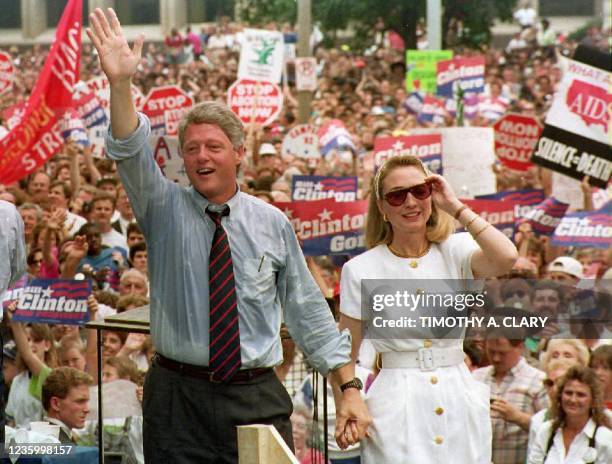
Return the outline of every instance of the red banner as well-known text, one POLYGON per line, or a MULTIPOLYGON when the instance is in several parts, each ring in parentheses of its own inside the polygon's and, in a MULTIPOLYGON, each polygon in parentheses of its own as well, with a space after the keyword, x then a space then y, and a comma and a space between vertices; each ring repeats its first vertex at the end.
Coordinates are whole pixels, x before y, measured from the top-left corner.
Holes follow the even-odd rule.
POLYGON ((72 94, 79 77, 81 46, 82 0, 69 0, 59 23, 54 41, 36 85, 26 105, 25 113, 19 124, 0 140, 0 183, 8 184, 17 181, 31 173, 47 161, 60 150, 64 143, 61 131, 61 121, 65 111, 73 107, 72 94))

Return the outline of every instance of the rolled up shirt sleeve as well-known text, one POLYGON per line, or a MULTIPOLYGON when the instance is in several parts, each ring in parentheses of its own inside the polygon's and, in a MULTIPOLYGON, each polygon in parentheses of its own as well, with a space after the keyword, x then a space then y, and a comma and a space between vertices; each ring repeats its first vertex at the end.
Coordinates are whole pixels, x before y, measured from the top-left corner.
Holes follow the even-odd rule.
POLYGON ((287 221, 282 230, 282 236, 287 250, 285 266, 279 271, 278 282, 278 289, 284 314, 285 323, 293 339, 306 356, 309 363, 319 372, 324 375, 350 362, 351 344, 351 338, 348 329, 340 334, 329 307, 309 271, 291 224, 287 221))
POLYGON ((146 227, 151 220, 147 220, 150 205, 154 204, 158 210, 162 210, 172 200, 168 192, 173 187, 173 183, 164 176, 154 158, 153 151, 149 145, 150 123, 147 117, 143 113, 138 113, 139 124, 136 130, 128 137, 120 140, 113 137, 110 127, 106 138, 107 157, 117 162, 118 170, 122 183, 125 187, 134 213, 141 227, 146 227))

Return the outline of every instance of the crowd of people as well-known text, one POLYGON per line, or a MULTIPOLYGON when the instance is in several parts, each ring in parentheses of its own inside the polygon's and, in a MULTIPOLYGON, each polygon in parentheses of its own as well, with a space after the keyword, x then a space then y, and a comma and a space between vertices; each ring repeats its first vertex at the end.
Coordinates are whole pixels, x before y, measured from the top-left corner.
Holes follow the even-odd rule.
MULTIPOLYGON (((612 458, 612 351, 610 327, 565 325, 560 321, 555 332, 514 338, 505 333, 469 334, 462 346, 471 375, 465 382, 470 391, 465 402, 484 402, 472 378, 490 387, 490 403, 480 405, 490 416, 492 459, 495 464, 570 462, 610 462, 612 458)), ((150 293, 147 245, 113 160, 94 157, 90 147, 68 140, 63 150, 35 173, 11 185, 0 185, 0 199, 16 205, 24 221, 28 278, 90 279, 94 290, 87 302, 91 319, 99 319, 148 304, 150 293)), ((252 126, 246 132, 246 151, 239 180, 241 190, 269 203, 290 200, 293 175, 358 176, 360 199, 378 198, 382 175, 375 176, 372 159, 375 139, 421 127, 446 127, 458 125, 450 113, 434 123, 421 123, 406 101, 404 50, 383 39, 365 55, 342 48, 315 47, 318 78, 309 122, 319 127, 331 119, 340 119, 352 136, 354 148, 333 153, 315 163, 280 153, 283 136, 297 124, 297 99, 292 62, 283 85, 285 101, 280 118, 268 127, 252 126)), ((149 335, 103 330, 103 365, 97 365, 97 331, 66 325, 25 324, 11 321, 16 304, 7 306, 3 324, 5 396, 8 425, 27 429, 30 423, 44 419, 61 426, 61 441, 89 444, 95 442, 95 422, 87 418, 95 399, 91 387, 101 369, 104 384, 122 380, 121 388, 141 402, 144 376, 156 351, 149 335)), ((492 284, 494 305, 556 316, 569 306, 577 288, 601 288, 603 309, 610 311, 612 249, 555 247, 526 223, 520 225, 513 239, 519 256, 509 272, 492 284)), ((483 46, 479 51, 456 47, 456 55, 486 57, 486 86, 475 115, 467 123, 472 126, 490 127, 498 116, 487 110, 500 104, 505 110, 544 119, 563 74, 558 55, 570 55, 578 43, 551 33, 545 19, 539 32, 530 31, 536 20, 522 13, 517 16, 524 30, 503 50, 483 46)), ((200 34, 188 27, 183 35, 174 28, 163 44, 146 43, 133 83, 146 95, 152 87, 176 83, 197 102, 214 101, 225 103, 228 88, 236 79, 243 26, 223 19, 213 28, 203 28, 200 34)), ((322 407, 322 394, 334 398, 309 371, 304 357, 289 338, 283 340, 284 361, 275 371, 296 403, 292 419, 295 450, 301 463, 321 462, 321 424, 312 417, 322 407)), ((13 91, 0 96, 0 111, 28 99, 48 51, 42 46, 27 47, 11 47, 10 52, 18 70, 13 91)), ((352 315, 340 297, 340 277, 344 267, 329 256, 307 258, 308 267, 337 319, 341 312, 352 315)), ((521 173, 499 165, 493 165, 498 191, 539 188, 549 197, 552 190, 552 172, 538 166, 521 173)), ((391 387, 389 377, 378 386, 381 360, 376 346, 366 342, 359 352, 357 374, 366 386, 364 393, 391 387)), ((117 429, 128 438, 114 441, 131 459, 142 461, 141 417, 136 414, 128 426, 117 429)), ((359 443, 346 447, 337 446, 330 426, 330 461, 335 464, 361 463, 359 443)), ((85 81, 103 74, 94 48, 86 42, 82 50, 81 79, 85 81)), ((592 28, 584 40, 591 46, 607 45, 611 32, 592 28)), ((288 42, 295 42, 296 34, 291 25, 267 24, 265 28, 282 30, 288 42)), ((586 181, 581 184, 585 200, 583 209, 591 209, 593 189, 586 181)), ((432 414, 442 417, 450 406, 436 406, 432 414)), ((442 444, 444 436, 436 436, 431 446, 442 444)), ((359 264, 344 265, 354 275, 359 264)), ((428 381, 433 386, 439 381, 434 374, 428 381)), ((333 407, 326 419, 333 423, 333 407)))

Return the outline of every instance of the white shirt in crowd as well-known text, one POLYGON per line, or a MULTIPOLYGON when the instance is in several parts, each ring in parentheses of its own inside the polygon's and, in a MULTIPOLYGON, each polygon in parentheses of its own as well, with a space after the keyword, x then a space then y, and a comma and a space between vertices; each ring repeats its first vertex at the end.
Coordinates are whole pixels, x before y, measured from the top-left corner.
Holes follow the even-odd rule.
POLYGON ((609 464, 612 460, 612 431, 604 426, 599 426, 595 435, 595 449, 589 447, 589 442, 595 432, 596 423, 590 418, 583 429, 573 440, 566 455, 562 429, 560 428, 556 431, 551 449, 546 457, 546 449, 551 431, 552 421, 545 422, 538 432, 536 440, 528 456, 527 464, 574 464, 578 463, 609 464))
POLYGON ((110 232, 103 233, 101 234, 102 240, 102 244, 111 247, 116 247, 123 248, 126 252, 129 251, 126 239, 122 234, 111 228, 110 232))

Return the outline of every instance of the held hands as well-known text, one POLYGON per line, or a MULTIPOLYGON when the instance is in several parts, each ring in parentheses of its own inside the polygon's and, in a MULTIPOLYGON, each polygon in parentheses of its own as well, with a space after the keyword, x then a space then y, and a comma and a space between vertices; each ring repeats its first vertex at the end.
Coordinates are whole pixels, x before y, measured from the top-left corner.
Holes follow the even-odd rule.
POLYGON ((115 85, 129 81, 136 71, 141 58, 144 36, 140 35, 136 40, 131 50, 124 36, 118 19, 113 9, 109 8, 108 13, 109 21, 104 13, 100 8, 96 8, 94 13, 90 14, 90 21, 91 27, 87 29, 87 34, 95 47, 98 53, 102 69, 106 75, 111 85, 115 85))
POLYGON ((453 191, 450 185, 442 176, 433 174, 425 178, 425 181, 431 183, 432 187, 432 199, 436 206, 452 216, 453 216, 462 205, 461 203, 453 191))
POLYGON ((347 447, 356 443, 363 438, 369 436, 367 430, 369 425, 372 421, 366 406, 358 389, 350 388, 343 393, 341 404, 336 414, 336 424, 335 437, 338 444, 341 449, 346 449, 347 447))

